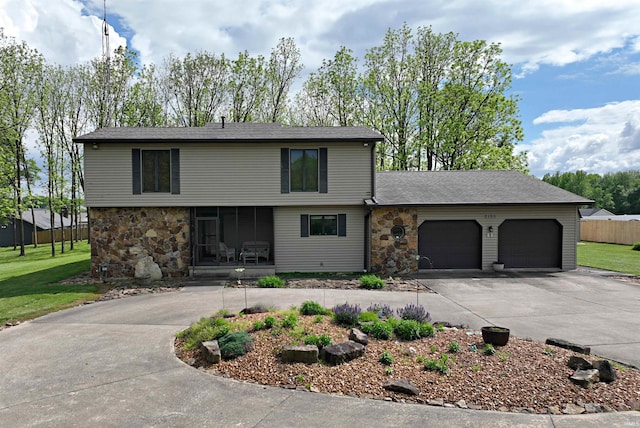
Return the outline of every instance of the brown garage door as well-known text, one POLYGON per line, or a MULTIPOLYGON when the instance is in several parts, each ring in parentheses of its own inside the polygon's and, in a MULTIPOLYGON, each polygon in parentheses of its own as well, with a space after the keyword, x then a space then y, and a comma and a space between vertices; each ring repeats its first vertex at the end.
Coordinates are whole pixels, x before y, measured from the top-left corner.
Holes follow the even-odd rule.
MULTIPOLYGON (((461 220, 457 221, 451 220, 449 221, 425 221, 420 225, 418 246, 419 254, 430 259, 435 269, 481 269, 481 247, 482 231, 480 225, 475 221, 461 220)), ((427 260, 421 259, 419 265, 420 269, 427 269, 431 267, 427 260)))
POLYGON ((498 228, 498 259, 505 264, 505 268, 561 268, 562 227, 555 219, 538 219, 534 220, 506 220, 498 228))

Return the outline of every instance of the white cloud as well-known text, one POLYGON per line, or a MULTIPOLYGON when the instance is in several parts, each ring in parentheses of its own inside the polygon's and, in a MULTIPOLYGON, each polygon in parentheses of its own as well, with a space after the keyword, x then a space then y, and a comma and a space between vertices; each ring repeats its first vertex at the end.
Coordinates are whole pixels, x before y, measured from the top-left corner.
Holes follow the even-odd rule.
POLYGON ((534 174, 540 176, 546 173, 553 173, 557 171, 568 171, 583 170, 600 174, 608 172, 637 169, 640 164, 640 99, 606 104, 601 107, 586 109, 564 110, 554 110, 545 113, 534 120, 535 125, 553 125, 553 128, 543 131, 540 138, 533 140, 530 144, 522 145, 519 149, 528 151, 530 167, 534 174))

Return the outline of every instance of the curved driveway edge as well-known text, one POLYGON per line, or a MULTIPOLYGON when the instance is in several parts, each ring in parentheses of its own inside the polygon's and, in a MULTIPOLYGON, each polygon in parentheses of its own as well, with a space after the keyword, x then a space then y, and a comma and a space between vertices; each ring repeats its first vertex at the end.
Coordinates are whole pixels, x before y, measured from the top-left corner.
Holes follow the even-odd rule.
MULTIPOLYGON (((640 412, 631 412, 573 416, 532 415, 444 408, 342 397, 254 385, 212 376, 185 365, 174 357, 172 346, 173 335, 201 317, 225 307, 234 311, 244 308, 244 290, 215 287, 188 287, 180 292, 137 296, 68 309, 0 332, 0 426, 14 427, 33 426, 89 426, 258 426, 262 427, 335 426, 540 426, 544 427, 599 426, 640 426, 640 412)), ((574 273, 563 273, 531 278, 484 278, 476 279, 434 278, 423 280, 439 294, 419 294, 419 300, 432 314, 433 319, 468 324, 475 329, 488 322, 508 323, 515 335, 536 337, 527 333, 529 329, 563 324, 557 317, 582 317, 581 303, 600 319, 607 319, 609 312, 634 320, 623 328, 638 346, 640 287, 617 281, 599 278, 594 284, 591 276, 574 273), (513 310, 494 305, 485 310, 486 296, 499 291, 510 298, 513 310), (603 289, 609 292, 605 301, 592 302, 588 295, 599 295, 603 289), (553 303, 538 305, 534 300, 547 296, 553 303), (545 308, 549 311, 536 315, 533 308, 545 308), (471 298, 469 289, 477 284, 475 298, 471 298), (583 287, 579 296, 573 296, 579 287, 583 287)), ((248 289, 248 305, 261 304, 285 307, 311 299, 329 307, 347 301, 360 304, 385 303, 395 306, 416 302, 416 294, 364 291, 269 289, 248 289)), ((551 331, 548 335, 575 341, 587 333, 573 327, 575 337, 563 336, 564 331, 551 331)), ((585 327, 595 335, 601 334, 591 323, 585 327)), ((617 352, 613 344, 606 344, 601 350, 617 352)))

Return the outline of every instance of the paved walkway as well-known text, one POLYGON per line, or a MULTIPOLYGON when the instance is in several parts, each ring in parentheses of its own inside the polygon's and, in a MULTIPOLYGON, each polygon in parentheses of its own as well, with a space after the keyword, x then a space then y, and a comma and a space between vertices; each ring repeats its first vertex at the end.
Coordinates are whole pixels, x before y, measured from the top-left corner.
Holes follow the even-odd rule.
MULTIPOLYGON (((640 426, 640 412, 631 412, 574 416, 531 415, 443 408, 316 394, 248 384, 212 376, 187 366, 175 358, 172 348, 173 335, 194 321, 223 307, 236 311, 245 306, 245 290, 202 286, 186 288, 180 292, 132 297, 69 309, 0 332, 0 427, 42 426, 51 427, 89 426, 138 427, 211 426, 308 427, 357 426, 378 427, 413 426, 527 426, 560 427, 640 426)), ((468 324, 475 329, 490 322, 510 326, 514 335, 542 340, 548 337, 557 337, 592 346, 595 353, 640 366, 640 286, 576 272, 545 275, 513 275, 460 278, 432 277, 422 280, 438 294, 419 294, 417 299, 431 312, 433 319, 468 324)), ((328 307, 347 301, 365 306, 377 301, 397 306, 416 302, 416 294, 373 291, 250 289, 246 292, 248 306, 259 303, 283 307, 313 299, 328 307)))

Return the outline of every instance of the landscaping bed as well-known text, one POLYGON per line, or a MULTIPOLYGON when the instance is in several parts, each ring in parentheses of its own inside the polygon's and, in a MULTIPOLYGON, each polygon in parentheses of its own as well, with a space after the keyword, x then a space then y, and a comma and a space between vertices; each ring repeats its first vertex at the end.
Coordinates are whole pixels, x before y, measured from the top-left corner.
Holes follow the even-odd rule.
MULTIPOLYGON (((572 383, 569 378, 574 372, 567 365, 569 357, 580 354, 560 348, 512 337, 505 347, 496 347, 494 355, 485 355, 483 339, 479 331, 451 328, 442 329, 432 336, 410 341, 369 339, 364 356, 336 366, 320 362, 312 364, 284 363, 279 359, 280 351, 285 345, 302 344, 309 335, 329 335, 333 344, 348 341, 350 329, 336 324, 330 315, 296 315, 297 321, 294 327, 284 328, 279 325, 292 311, 235 316, 229 322, 233 329, 246 330, 253 340, 251 350, 245 355, 215 364, 207 363, 200 349, 186 350, 184 339, 176 339, 176 353, 182 360, 209 373, 252 383, 318 392, 391 401, 411 402, 454 407, 532 413, 574 413, 636 410, 640 409, 640 372, 615 364, 618 379, 611 383, 597 382, 590 388, 583 388, 572 383), (418 388, 419 394, 414 396, 385 390, 383 386, 391 380, 407 380, 418 388), (447 374, 425 369, 426 361, 440 361, 446 359, 447 374), (254 325, 261 326, 269 315, 279 320, 274 328, 254 330, 254 325), (379 361, 384 352, 393 361, 386 366, 379 361), (450 352, 454 341, 460 352, 450 352)), ((592 362, 600 358, 581 355, 592 362)))

